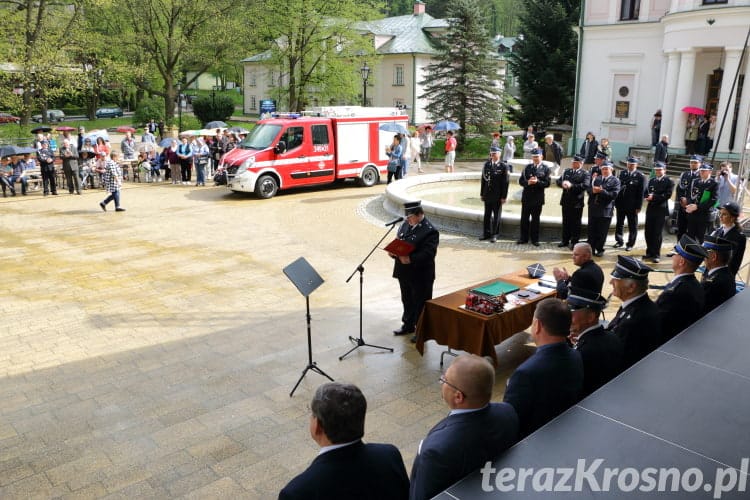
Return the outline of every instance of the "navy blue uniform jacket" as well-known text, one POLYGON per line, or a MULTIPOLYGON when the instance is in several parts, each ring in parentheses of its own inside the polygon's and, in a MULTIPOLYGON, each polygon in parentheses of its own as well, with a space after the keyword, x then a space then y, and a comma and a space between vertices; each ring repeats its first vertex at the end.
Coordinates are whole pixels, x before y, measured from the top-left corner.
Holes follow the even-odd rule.
POLYGON ((505 392, 504 401, 510 403, 516 410, 520 423, 520 438, 525 437, 563 412, 579 401, 583 387, 583 364, 579 353, 563 342, 540 346, 535 353, 517 368, 510 378, 505 392))
POLYGON ((623 353, 623 347, 619 338, 604 329, 600 324, 598 327, 585 333, 579 339, 575 349, 580 353, 583 362, 584 372, 583 397, 587 396, 598 389, 620 373, 622 367, 623 353))
POLYGON ((432 282, 435 278, 435 258, 439 241, 439 231, 429 222, 428 218, 424 218, 412 228, 406 221, 402 224, 397 233, 397 238, 406 241, 415 246, 414 251, 409 255, 411 264, 401 264, 398 258, 394 259, 393 278, 427 282, 432 282))
POLYGON ((693 274, 687 274, 668 284, 658 297, 656 302, 659 312, 662 329, 662 343, 667 341, 691 325, 701 317, 703 313, 705 298, 703 289, 693 274))
POLYGON ((407 499, 409 490, 409 481, 401 454, 395 446, 388 444, 365 444, 359 441, 350 445, 330 451, 316 457, 307 469, 287 484, 279 494, 279 500, 337 500, 366 499, 374 500, 391 499, 407 499))
POLYGON ((419 453, 415 458, 411 474, 410 500, 419 500, 431 498, 493 459, 516 442, 519 424, 515 409, 508 403, 491 403, 479 411, 450 415, 434 426, 422 443, 419 453))
POLYGON ((736 294, 736 286, 734 278, 728 267, 722 267, 709 274, 708 270, 704 274, 701 283, 705 293, 705 301, 704 314, 708 313, 736 294))
POLYGON ((551 181, 549 169, 545 164, 541 163, 537 167, 534 163, 529 163, 522 172, 519 178, 519 184, 523 186, 522 197, 522 203, 527 206, 543 206, 545 201, 544 190, 550 186, 551 181), (528 180, 533 177, 537 177, 537 183, 530 185, 528 180))
POLYGON ((623 369, 627 369, 657 348, 660 344, 662 339, 661 332, 661 321, 658 309, 648 295, 644 295, 632 302, 625 308, 621 308, 606 328, 620 338, 624 349, 624 360, 623 369))
POLYGON ((591 181, 591 185, 588 189, 589 194, 588 207, 588 217, 611 217, 613 212, 614 203, 620 190, 620 185, 619 181, 613 174, 606 178, 598 176, 591 181), (591 188, 595 186, 601 186, 604 190, 599 193, 593 193, 591 188))

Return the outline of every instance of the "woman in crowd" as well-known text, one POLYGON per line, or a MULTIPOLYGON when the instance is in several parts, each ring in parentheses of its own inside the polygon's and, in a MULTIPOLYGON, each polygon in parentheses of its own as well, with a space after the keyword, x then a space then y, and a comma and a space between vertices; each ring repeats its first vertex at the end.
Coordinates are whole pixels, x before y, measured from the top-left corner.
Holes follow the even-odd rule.
POLYGON ((503 150, 501 161, 505 162, 509 162, 514 158, 516 149, 514 136, 508 136, 505 144, 503 150))
POLYGON ((181 180, 183 185, 187 185, 190 181, 193 161, 193 154, 187 137, 183 136, 176 152, 180 167, 181 180))
POLYGON ((697 117, 693 114, 689 114, 687 119, 685 135, 684 137, 686 149, 686 154, 692 155, 696 153, 696 145, 699 133, 700 124, 697 117))
POLYGON ((538 144, 533 133, 528 133, 526 140, 523 144, 524 158, 527 159, 531 159, 531 151, 538 148, 538 144))
POLYGON ((391 145, 386 147, 386 155, 390 158, 388 166, 387 183, 388 185, 394 177, 397 181, 401 178, 401 162, 403 155, 403 150, 400 139, 400 134, 395 134, 391 145))
POLYGON ((610 146, 609 145, 609 140, 606 138, 602 138, 599 145, 598 146, 598 151, 606 155, 608 159, 611 159, 612 154, 612 150, 610 146))
POLYGON ((191 146, 192 148, 194 163, 196 171, 196 182, 195 186, 205 186, 206 167, 207 167, 210 155, 210 151, 208 146, 202 137, 198 137, 191 146))
POLYGON ((585 140, 581 147, 580 152, 580 156, 584 158, 584 165, 592 165, 594 162, 594 158, 598 150, 599 145, 595 138, 595 135, 591 132, 587 132, 585 140))
POLYGON ((660 140, 660 136, 662 117, 662 113, 659 108, 655 113, 652 118, 650 127, 651 131, 651 138, 652 146, 656 146, 660 140))
POLYGON ((409 143, 410 161, 412 162, 416 162, 418 171, 418 173, 424 173, 421 164, 421 141, 416 130, 415 130, 408 139, 409 143))
POLYGON ((181 184, 182 182, 180 159, 177 152, 178 146, 178 142, 176 139, 172 139, 172 143, 169 147, 165 149, 170 169, 172 184, 181 184))

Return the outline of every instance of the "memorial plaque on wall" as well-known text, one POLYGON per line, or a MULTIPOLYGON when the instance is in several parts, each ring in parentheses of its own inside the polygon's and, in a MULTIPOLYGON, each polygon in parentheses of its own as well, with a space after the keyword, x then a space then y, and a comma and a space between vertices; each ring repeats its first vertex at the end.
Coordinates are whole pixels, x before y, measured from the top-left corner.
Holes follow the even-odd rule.
POLYGON ((628 118, 629 114, 629 109, 630 101, 616 101, 616 105, 615 116, 617 118, 628 118))

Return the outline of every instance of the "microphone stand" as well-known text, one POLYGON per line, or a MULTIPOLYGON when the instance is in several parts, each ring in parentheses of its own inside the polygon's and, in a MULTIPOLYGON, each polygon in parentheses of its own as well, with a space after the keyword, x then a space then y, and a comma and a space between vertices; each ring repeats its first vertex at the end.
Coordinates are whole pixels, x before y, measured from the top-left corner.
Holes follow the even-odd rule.
POLYGON ((363 277, 364 269, 363 265, 390 233, 394 229, 397 222, 394 222, 387 231, 364 258, 361 262, 346 280, 346 284, 351 280, 355 273, 359 272, 359 338, 355 337, 349 336, 349 340, 355 345, 351 349, 338 358, 340 361, 357 349, 363 346, 366 346, 389 351, 394 352, 393 348, 369 344, 364 341, 363 336, 363 277))

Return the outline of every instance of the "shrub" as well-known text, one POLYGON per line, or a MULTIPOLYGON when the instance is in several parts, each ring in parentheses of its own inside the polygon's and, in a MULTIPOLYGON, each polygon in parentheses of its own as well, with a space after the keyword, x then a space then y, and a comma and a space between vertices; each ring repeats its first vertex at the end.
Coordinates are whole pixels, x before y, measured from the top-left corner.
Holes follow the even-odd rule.
POLYGON ((227 121, 232 115, 234 111, 234 103, 231 98, 223 95, 216 95, 214 96, 203 96, 195 98, 192 103, 193 112, 203 124, 216 120, 227 121))
POLYGON ((147 99, 143 99, 135 110, 134 119, 134 123, 139 124, 147 123, 152 118, 157 122, 164 119, 164 102, 162 98, 152 97, 147 99))

